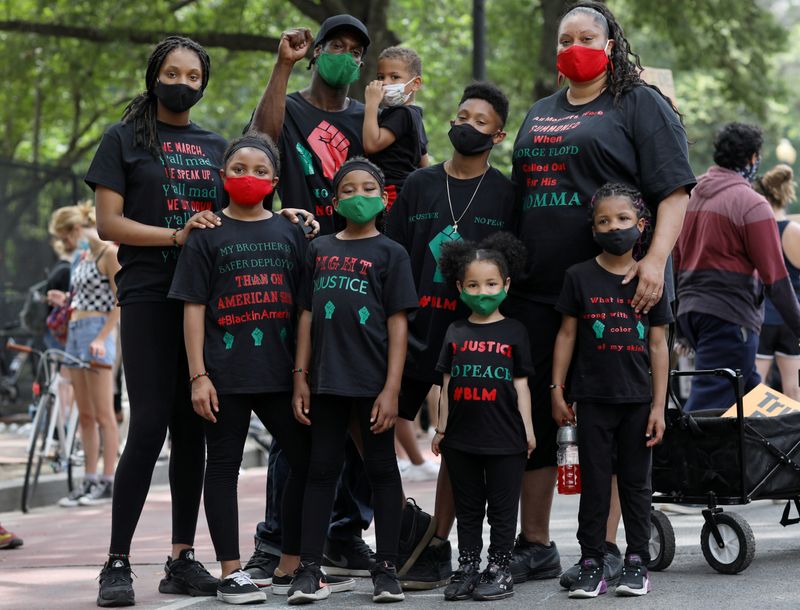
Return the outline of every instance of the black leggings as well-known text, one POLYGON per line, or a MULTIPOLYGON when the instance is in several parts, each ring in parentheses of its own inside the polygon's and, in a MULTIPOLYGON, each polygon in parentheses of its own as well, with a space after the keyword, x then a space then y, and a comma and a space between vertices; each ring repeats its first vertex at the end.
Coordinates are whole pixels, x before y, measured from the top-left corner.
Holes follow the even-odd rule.
POLYGON ((527 456, 523 453, 507 455, 483 455, 464 452, 456 449, 443 447, 442 450, 452 485, 456 513, 460 563, 478 563, 483 543, 482 536, 484 515, 488 516, 490 531, 489 561, 507 567, 514 544, 521 487, 527 456))
POLYGON ((369 418, 375 399, 319 395, 313 395, 310 410, 312 446, 303 509, 301 555, 302 561, 312 561, 320 564, 335 494, 336 485, 342 469, 349 423, 352 415, 359 423, 362 438, 365 470, 372 489, 377 544, 375 561, 396 563, 399 540, 403 493, 394 447, 394 428, 377 435, 371 432, 369 418))
POLYGON ((577 409, 579 440, 579 457, 581 476, 581 494, 578 520, 579 524, 577 537, 581 547, 581 559, 594 558, 602 563, 611 492, 613 448, 617 447, 616 472, 627 545, 626 555, 632 553, 640 555, 645 564, 649 561, 650 511, 652 498, 651 483, 651 449, 646 446, 645 432, 650 413, 650 404, 631 405, 579 403, 577 409))
POLYGON ((204 503, 209 529, 218 561, 239 559, 238 503, 237 498, 238 475, 252 411, 256 414, 272 435, 281 444, 290 466, 282 500, 282 552, 292 555, 299 555, 302 506, 310 448, 310 432, 293 417, 289 393, 265 394, 220 395, 216 424, 205 420, 207 447, 207 461, 205 479, 204 503))
POLYGON ((131 542, 150 486, 153 470, 168 431, 171 437, 169 476, 172 504, 172 544, 193 545, 203 483, 204 457, 204 438, 202 420, 192 409, 188 379, 189 375, 183 337, 183 303, 166 301, 128 304, 121 307, 121 340, 123 361, 130 404, 130 423, 126 445, 116 470, 112 514, 112 531, 109 552, 113 554, 129 554, 131 542))

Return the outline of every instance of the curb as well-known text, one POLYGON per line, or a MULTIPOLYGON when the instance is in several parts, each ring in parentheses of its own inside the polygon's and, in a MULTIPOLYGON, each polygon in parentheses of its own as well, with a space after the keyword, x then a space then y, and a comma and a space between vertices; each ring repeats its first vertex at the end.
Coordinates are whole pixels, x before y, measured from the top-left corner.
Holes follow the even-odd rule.
MULTIPOLYGON (((35 494, 30 504, 30 508, 34 508, 55 505, 58 500, 67 494, 67 480, 66 473, 58 474, 41 475, 38 484, 35 494)), ((23 478, 19 478, 0 482, 0 512, 20 511, 23 478)), ((266 453, 256 445, 247 445, 244 451, 241 468, 250 468, 267 466, 266 453)), ((151 485, 169 484, 169 460, 159 460, 156 464, 152 478, 151 485)))

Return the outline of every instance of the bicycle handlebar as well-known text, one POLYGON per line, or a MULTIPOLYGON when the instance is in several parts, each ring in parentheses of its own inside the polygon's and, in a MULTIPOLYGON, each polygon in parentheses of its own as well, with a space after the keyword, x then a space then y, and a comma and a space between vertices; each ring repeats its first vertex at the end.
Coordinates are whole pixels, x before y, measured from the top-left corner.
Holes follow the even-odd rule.
POLYGON ((96 361, 83 361, 61 350, 48 349, 43 352, 36 350, 29 346, 10 341, 6 343, 6 348, 15 351, 36 354, 41 357, 48 355, 63 364, 74 364, 78 365, 82 368, 90 368, 111 370, 114 366, 96 361))

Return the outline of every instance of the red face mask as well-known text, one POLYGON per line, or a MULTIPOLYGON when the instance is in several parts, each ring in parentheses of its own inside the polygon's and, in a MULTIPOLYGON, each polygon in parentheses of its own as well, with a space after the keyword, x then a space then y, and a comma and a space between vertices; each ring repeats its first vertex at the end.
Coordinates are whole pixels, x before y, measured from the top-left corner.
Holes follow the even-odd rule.
POLYGON ((609 58, 606 54, 605 49, 596 49, 574 44, 557 54, 557 70, 572 82, 585 82, 593 80, 604 71, 609 62, 609 58))
POLYGON ((267 196, 273 192, 273 185, 272 180, 258 178, 254 176, 241 176, 237 177, 227 177, 224 184, 224 189, 229 193, 231 201, 239 205, 246 206, 254 206, 260 203, 267 196))

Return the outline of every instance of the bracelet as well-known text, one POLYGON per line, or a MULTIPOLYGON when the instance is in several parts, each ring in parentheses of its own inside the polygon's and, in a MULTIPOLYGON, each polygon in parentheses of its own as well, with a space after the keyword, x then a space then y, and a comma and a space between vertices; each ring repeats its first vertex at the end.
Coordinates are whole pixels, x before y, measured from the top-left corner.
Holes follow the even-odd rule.
POLYGON ((310 373, 308 369, 299 368, 295 368, 291 370, 292 375, 293 374, 298 373, 304 373, 307 377, 310 373))
POLYGON ((192 375, 189 380, 190 384, 191 384, 198 379, 202 377, 209 377, 209 373, 207 371, 203 371, 203 372, 192 375))
POLYGON ((549 387, 550 391, 551 390, 558 388, 562 389, 563 390, 565 389, 565 385, 561 384, 550 384, 549 387))
POLYGON ((438 428, 434 428, 436 434, 442 435, 443 436, 445 435, 445 431, 437 429, 439 428, 437 427, 438 428))
POLYGON ((182 247, 178 244, 177 239, 178 228, 174 229, 171 235, 172 242, 174 247, 178 248, 182 247))

